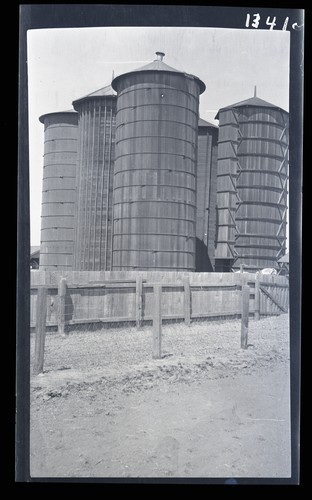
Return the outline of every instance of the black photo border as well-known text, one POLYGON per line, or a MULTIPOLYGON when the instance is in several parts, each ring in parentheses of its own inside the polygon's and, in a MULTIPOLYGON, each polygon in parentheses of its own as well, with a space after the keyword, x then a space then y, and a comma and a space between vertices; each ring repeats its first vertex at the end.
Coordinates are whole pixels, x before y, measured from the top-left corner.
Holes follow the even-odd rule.
POLYGON ((303 64, 304 42, 304 9, 298 8, 253 7, 250 3, 244 6, 242 1, 238 6, 175 5, 127 4, 24 4, 19 6, 19 71, 18 94, 18 159, 17 182, 16 311, 16 412, 15 435, 15 482, 99 483, 184 484, 226 484, 229 478, 51 478, 31 478, 29 467, 30 443, 29 438, 30 388, 29 383, 30 367, 30 338, 28 334, 30 322, 30 274, 29 265, 30 243, 29 197, 28 93, 27 80, 27 33, 29 29, 120 26, 165 26, 249 29, 245 27, 246 14, 260 13, 261 18, 275 17, 279 20, 290 17, 287 29, 290 33, 290 147, 289 170, 290 174, 289 213, 290 235, 289 249, 290 257, 290 360, 291 382, 291 478, 235 478, 236 484, 243 485, 299 485, 300 406, 301 338, 302 271, 302 219, 303 149, 303 95, 304 85, 303 64))

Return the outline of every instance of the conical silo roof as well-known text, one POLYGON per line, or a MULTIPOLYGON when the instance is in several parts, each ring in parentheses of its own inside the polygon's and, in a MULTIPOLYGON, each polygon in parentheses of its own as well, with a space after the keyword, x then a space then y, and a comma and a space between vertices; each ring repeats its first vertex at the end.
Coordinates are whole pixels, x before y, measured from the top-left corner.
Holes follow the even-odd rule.
POLYGON ((152 72, 157 72, 176 73, 181 74, 187 77, 195 79, 198 83, 200 88, 200 92, 201 94, 205 91, 206 87, 204 83, 199 78, 195 76, 176 69, 170 66, 163 62, 163 57, 166 55, 162 52, 156 52, 157 59, 148 64, 141 67, 137 69, 123 74, 118 76, 112 81, 112 85, 113 89, 117 89, 117 83, 119 79, 125 77, 126 75, 139 73, 152 72))
POLYGON ((113 89, 111 85, 107 85, 107 86, 101 88, 95 91, 81 97, 73 101, 73 105, 75 108, 76 103, 81 102, 81 101, 93 98, 102 97, 116 97, 116 93, 113 89))
POLYGON ((218 120, 220 111, 223 111, 239 107, 259 107, 270 108, 279 109, 285 112, 287 112, 282 108, 266 101, 256 96, 253 96, 253 97, 233 104, 219 109, 218 113, 214 118, 218 120))

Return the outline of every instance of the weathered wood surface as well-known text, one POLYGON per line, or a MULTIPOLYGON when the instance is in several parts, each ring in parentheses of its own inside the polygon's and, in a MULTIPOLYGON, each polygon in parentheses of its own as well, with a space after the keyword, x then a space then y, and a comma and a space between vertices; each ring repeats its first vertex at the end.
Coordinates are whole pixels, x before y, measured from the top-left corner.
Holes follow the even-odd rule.
POLYGON ((37 304, 36 317, 36 326, 35 349, 35 355, 33 369, 33 374, 36 375, 43 373, 44 359, 45 334, 46 330, 47 301, 47 288, 43 287, 38 290, 37 304))
POLYGON ((184 278, 184 312, 185 324, 190 327, 191 319, 191 296, 190 281, 188 277, 184 278))
POLYGON ((260 288, 259 279, 260 278, 256 277, 255 282, 255 301, 254 312, 255 320, 259 320, 260 318, 260 288))
POLYGON ((243 285, 242 290, 242 298, 241 303, 242 301, 241 323, 241 348, 243 349, 247 349, 248 345, 248 334, 249 312, 249 297, 250 289, 248 285, 243 285))
POLYGON ((161 347, 162 313, 161 308, 162 310, 162 304, 161 302, 162 298, 161 289, 161 285, 154 285, 154 304, 153 327, 153 359, 160 359, 162 354, 161 353, 161 347))
POLYGON ((58 294, 58 315, 57 319, 58 325, 58 332, 61 336, 65 336, 65 332, 66 312, 66 279, 62 277, 59 283, 58 294))
POLYGON ((278 295, 277 298, 273 296, 274 295, 265 288, 266 287, 261 286, 260 289, 273 303, 273 307, 276 306, 281 310, 284 312, 288 312, 286 310, 281 303, 280 297, 278 293, 278 295))
MULTIPOLYGON (((38 288, 48 287, 47 308, 47 326, 58 325, 58 286, 61 278, 66 279, 67 286, 66 307, 66 323, 85 322, 89 319, 93 321, 102 319, 106 322, 133 321, 138 325, 146 320, 152 320, 154 308, 153 286, 162 282, 162 315, 163 319, 178 319, 190 321, 195 318, 240 317, 240 291, 243 284, 250 286, 249 312, 251 316, 255 316, 256 302, 255 273, 201 273, 125 272, 46 272, 34 271, 30 274, 32 278, 31 299, 31 327, 36 325, 36 308, 38 288), (189 282, 189 289, 186 300, 185 283, 189 282), (190 316, 186 318, 186 306, 190 316)), ((283 309, 280 308, 261 291, 259 299, 259 317, 267 315, 279 314, 288 307, 288 280, 282 276, 262 276, 258 284, 267 290, 283 309)))
POLYGON ((142 306, 143 308, 142 302, 143 296, 142 298, 143 291, 142 282, 142 278, 138 275, 136 282, 136 324, 137 328, 140 328, 142 324, 142 306))

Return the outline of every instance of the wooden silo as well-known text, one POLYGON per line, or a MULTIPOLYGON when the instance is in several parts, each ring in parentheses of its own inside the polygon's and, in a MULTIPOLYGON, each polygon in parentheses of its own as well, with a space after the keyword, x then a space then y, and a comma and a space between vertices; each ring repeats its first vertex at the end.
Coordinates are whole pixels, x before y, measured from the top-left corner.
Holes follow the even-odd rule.
POLYGON ((113 80, 112 85, 117 92, 116 139, 116 154, 114 172, 114 202, 113 270, 139 269, 144 270, 195 271, 196 173, 199 95, 205 90, 205 85, 196 77, 178 71, 163 63, 163 53, 157 53, 157 60, 135 71, 118 76, 113 80))
POLYGON ((53 270, 72 270, 73 260, 74 223, 76 193, 75 189, 77 160, 77 134, 78 114, 73 110, 58 112, 42 115, 39 119, 44 125, 44 154, 41 222, 40 270, 46 271, 53 270))
POLYGON ((112 194, 115 141, 116 96, 111 86, 107 86, 75 101, 72 104, 79 114, 78 129, 78 151, 77 186, 76 219, 74 263, 75 270, 97 271, 111 269, 112 231, 112 194))
POLYGON ((219 120, 218 169, 218 231, 216 255, 219 271, 227 264, 235 270, 242 264, 251 271, 264 268, 278 268, 277 260, 285 254, 286 248, 287 183, 288 177, 288 153, 289 145, 288 128, 288 112, 255 96, 254 97, 220 110, 217 116, 219 120), (225 198, 229 196, 229 209, 226 215, 225 198))
POLYGON ((215 264, 216 219, 217 187, 217 165, 218 133, 218 127, 200 118, 199 117, 198 128, 198 145, 197 168, 197 195, 196 228, 196 271, 201 272, 210 272, 214 270, 215 264))

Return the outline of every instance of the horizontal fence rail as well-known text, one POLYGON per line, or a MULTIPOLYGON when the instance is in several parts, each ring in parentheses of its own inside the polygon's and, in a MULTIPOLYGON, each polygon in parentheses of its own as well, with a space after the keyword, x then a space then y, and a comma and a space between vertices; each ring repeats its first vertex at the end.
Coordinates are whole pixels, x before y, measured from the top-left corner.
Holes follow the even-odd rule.
POLYGON ((66 325, 74 325, 98 323, 134 322, 139 329, 145 321, 152 321, 154 317, 154 288, 160 286, 162 320, 184 320, 188 326, 195 319, 228 319, 241 317, 242 286, 249 286, 249 316, 259 319, 261 317, 280 314, 288 311, 288 280, 282 276, 263 275, 259 278, 253 273, 192 273, 174 272, 170 273, 160 272, 116 272, 51 272, 31 271, 31 328, 36 327, 38 289, 47 288, 46 303, 46 327, 57 327, 61 335, 66 335, 66 325))

